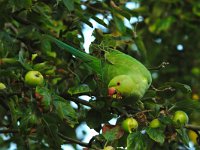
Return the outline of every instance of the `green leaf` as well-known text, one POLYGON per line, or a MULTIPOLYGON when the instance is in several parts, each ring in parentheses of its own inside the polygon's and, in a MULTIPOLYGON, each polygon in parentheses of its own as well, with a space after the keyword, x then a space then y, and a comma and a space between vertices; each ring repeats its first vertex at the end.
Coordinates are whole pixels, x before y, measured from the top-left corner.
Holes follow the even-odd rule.
POLYGON ((147 61, 147 51, 143 41, 141 37, 139 36, 134 39, 135 41, 135 43, 142 56, 143 61, 147 61))
POLYGON ((123 134, 124 133, 122 128, 118 125, 116 126, 114 126, 109 129, 104 133, 103 134, 104 138, 108 141, 113 141, 118 139, 121 138, 121 137, 123 134))
MULTIPOLYGON (((16 43, 12 37, 10 36, 8 32, 1 30, 0 33, 0 57, 6 57, 9 53, 13 56, 15 56, 15 53, 18 52, 18 48, 20 48, 14 43, 16 43)), ((0 18, 1 20, 1 16, 0 18)))
POLYGON ((163 144, 165 139, 164 130, 159 128, 150 128, 150 127, 146 129, 146 131, 150 138, 155 141, 159 143, 163 144))
POLYGON ((177 131, 178 135, 181 140, 185 145, 189 146, 190 139, 189 139, 187 131, 185 128, 183 128, 175 130, 177 131))
POLYGON ((17 105, 16 104, 14 100, 12 98, 8 103, 8 104, 10 111, 12 121, 12 125, 15 127, 17 127, 17 121, 23 114, 19 108, 15 106, 17 105))
POLYGON ((86 84, 82 84, 74 87, 72 87, 68 89, 68 93, 71 95, 80 94, 87 93, 91 92, 91 91, 90 87, 86 84))
MULTIPOLYGON (((109 47, 115 47, 117 43, 116 44, 116 40, 112 37, 114 36, 112 36, 108 34, 109 35, 104 35, 103 40, 101 40, 101 44, 99 45, 103 45, 109 47)), ((103 48, 102 47, 102 49, 103 49, 103 48)))
POLYGON ((25 58, 26 58, 25 54, 26 55, 24 50, 20 50, 18 56, 18 60, 24 68, 28 70, 32 70, 31 64, 30 66, 25 58))
POLYGON ((76 11, 76 15, 80 18, 80 20, 92 28, 93 28, 93 24, 89 21, 89 17, 84 16, 82 12, 76 11))
POLYGON ((188 87, 188 85, 177 82, 166 82, 165 84, 158 88, 160 89, 156 92, 158 96, 165 98, 169 98, 168 99, 173 97, 173 96, 177 94, 178 91, 180 91, 187 94, 187 93, 191 93, 191 89, 189 85, 188 87))
POLYGON ((88 111, 87 114, 86 118, 86 122, 89 127, 93 129, 97 129, 101 126, 102 120, 102 114, 98 111, 92 109, 88 111))
POLYGON ((194 2, 194 5, 192 9, 193 13, 198 16, 200 16, 200 3, 196 3, 196 5, 194 2))
POLYGON ((21 68, 21 64, 17 59, 13 58, 0 58, 0 63, 1 61, 0 67, 3 68, 8 69, 12 67, 21 68))
POLYGON ((160 112, 160 108, 163 106, 160 104, 154 103, 156 102, 146 101, 148 102, 144 102, 145 106, 145 108, 152 110, 154 111, 151 113, 155 112, 153 113, 158 114, 160 112))
POLYGON ((120 15, 128 19, 129 21, 131 18, 131 13, 129 13, 127 8, 125 7, 121 8, 117 6, 116 8, 115 6, 113 7, 112 8, 118 16, 119 15, 120 15))
POLYGON ((106 107, 106 104, 104 100, 97 100, 99 101, 95 100, 95 101, 91 99, 90 102, 91 106, 92 105, 97 109, 101 110, 106 107))
POLYGON ((59 137, 58 134, 58 125, 56 124, 49 123, 48 120, 46 120, 45 116, 43 119, 43 126, 41 126, 45 128, 41 129, 43 128, 40 129, 42 133, 42 130, 45 130, 46 132, 46 136, 51 137, 46 139, 52 148, 57 149, 59 149, 60 145, 62 141, 59 137))
POLYGON ((32 4, 32 0, 19 0, 17 1, 11 1, 9 4, 13 6, 13 8, 18 9, 26 8, 26 9, 30 8, 32 4))
POLYGON ((123 16, 129 20, 131 19, 131 14, 124 10, 119 10, 118 13, 123 16))
POLYGON ((103 20, 98 18, 99 17, 93 16, 92 19, 93 19, 98 23, 104 26, 104 27, 108 27, 108 26, 103 20))
POLYGON ((73 11, 74 9, 74 0, 63 0, 63 2, 65 6, 69 11, 73 11))
POLYGON ((167 7, 162 3, 155 3, 155 4, 152 11, 152 16, 156 17, 160 17, 163 13, 165 11, 165 7, 167 7))
POLYGON ((47 122, 49 124, 58 124, 62 121, 60 117, 59 118, 57 112, 53 111, 52 112, 43 114, 42 117, 42 121, 44 122, 42 122, 46 127, 47 122))
POLYGON ((33 69, 38 71, 42 73, 46 73, 48 70, 52 70, 56 68, 55 67, 51 65, 48 61, 43 61, 45 62, 38 63, 33 66, 33 69))
POLYGON ((167 85, 168 85, 172 87, 178 89, 176 90, 180 90, 185 93, 191 93, 192 89, 191 91, 191 87, 185 84, 177 82, 168 82, 164 84, 167 85))
POLYGON ((76 112, 72 107, 69 102, 64 99, 61 97, 57 95, 54 95, 53 98, 54 99, 53 103, 55 107, 57 113, 60 118, 65 121, 72 127, 74 127, 74 125, 78 123, 78 120, 76 112))
POLYGON ((127 140, 127 150, 145 150, 147 147, 146 140, 147 140, 144 134, 143 134, 139 131, 135 131, 137 132, 134 132, 128 135, 127 140))
POLYGON ((36 98, 39 98, 39 104, 45 111, 50 109, 51 108, 52 100, 52 94, 50 90, 45 87, 37 86, 36 89, 36 94, 35 92, 36 98))
POLYGON ((32 114, 34 113, 30 111, 32 110, 27 110, 23 115, 20 120, 20 128, 21 132, 30 132, 29 129, 33 127, 35 125, 36 125, 38 120, 37 119, 35 115, 36 114, 32 114))
POLYGON ((186 113, 190 113, 196 110, 200 110, 200 102, 192 100, 193 99, 187 99, 185 100, 181 100, 175 103, 175 105, 174 109, 177 110, 182 110, 188 112, 186 113))
POLYGON ((149 25, 149 29, 150 31, 158 34, 163 31, 167 31, 175 21, 175 18, 171 16, 170 17, 164 18, 158 18, 155 22, 155 23, 150 26, 149 25))
POLYGON ((125 26, 123 18, 119 17, 115 15, 113 16, 116 27, 121 33, 125 33, 126 31, 126 26, 125 26))
POLYGON ((42 52, 46 52, 51 51, 51 42, 46 38, 42 38, 41 41, 41 50, 42 52))
POLYGON ((169 116, 160 116, 159 119, 160 120, 162 124, 167 125, 172 125, 174 123, 171 117, 169 116))

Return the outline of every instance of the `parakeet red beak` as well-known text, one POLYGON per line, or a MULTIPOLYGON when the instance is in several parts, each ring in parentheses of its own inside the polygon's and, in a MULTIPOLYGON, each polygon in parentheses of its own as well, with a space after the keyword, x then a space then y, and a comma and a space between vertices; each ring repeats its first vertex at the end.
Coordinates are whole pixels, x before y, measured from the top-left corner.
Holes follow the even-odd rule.
POLYGON ((108 95, 112 97, 115 93, 116 95, 116 89, 113 87, 109 88, 108 89, 108 95))
POLYGON ((109 87, 111 88, 108 88, 108 95, 113 98, 118 99, 122 99, 122 97, 120 93, 113 87, 109 87))

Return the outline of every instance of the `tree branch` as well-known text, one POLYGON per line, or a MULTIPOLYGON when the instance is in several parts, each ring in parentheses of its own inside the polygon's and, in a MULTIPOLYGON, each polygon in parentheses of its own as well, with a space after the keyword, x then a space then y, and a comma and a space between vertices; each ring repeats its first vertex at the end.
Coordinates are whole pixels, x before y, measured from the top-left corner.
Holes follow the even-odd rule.
POLYGON ((65 136, 60 133, 57 134, 61 137, 61 138, 65 140, 79 145, 82 146, 90 148, 91 147, 89 143, 82 142, 71 138, 65 136))
POLYGON ((131 115, 127 113, 127 111, 123 109, 121 109, 117 107, 112 107, 111 105, 111 108, 115 110, 120 114, 123 116, 130 117, 131 115))
POLYGON ((14 133, 18 133, 19 131, 20 130, 12 129, 5 129, 3 130, 4 129, 0 130, 0 134, 14 133))
MULTIPOLYGON (((90 148, 91 147, 91 143, 94 139, 93 137, 92 140, 88 143, 82 142, 78 140, 73 139, 69 137, 65 136, 60 133, 57 134, 63 139, 69 142, 71 142, 79 145, 82 146, 90 148)), ((19 130, 13 129, 1 129, 0 132, 0 134, 15 133, 19 133, 19 130)))
POLYGON ((102 13, 106 13, 107 11, 108 10, 99 9, 90 5, 88 2, 82 2, 82 5, 84 5, 94 11, 102 13))
POLYGON ((175 89, 171 87, 167 87, 163 89, 159 89, 155 88, 152 84, 151 87, 154 91, 158 92, 162 92, 169 91, 173 92, 177 89, 175 89))
POLYGON ((76 98, 68 96, 65 94, 64 94, 60 96, 64 98, 64 99, 72 101, 79 104, 83 104, 84 105, 92 108, 95 109, 95 106, 94 106, 87 101, 79 99, 80 98, 76 98))
POLYGON ((188 124, 184 127, 191 130, 196 130, 200 131, 200 126, 189 124, 188 124))
POLYGON ((90 107, 95 109, 95 107, 91 104, 88 102, 84 100, 78 99, 79 98, 75 99, 77 98, 72 98, 71 100, 76 103, 82 104, 90 107))
POLYGON ((150 68, 147 69, 150 70, 159 70, 166 67, 168 64, 169 66, 169 62, 162 62, 159 66, 150 68))

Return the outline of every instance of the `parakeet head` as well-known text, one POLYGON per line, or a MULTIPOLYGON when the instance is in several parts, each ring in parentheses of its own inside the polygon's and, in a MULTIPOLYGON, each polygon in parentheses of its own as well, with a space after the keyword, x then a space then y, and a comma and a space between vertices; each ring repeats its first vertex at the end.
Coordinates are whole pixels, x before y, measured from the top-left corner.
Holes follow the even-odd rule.
POLYGON ((112 79, 111 80, 108 85, 108 95, 114 98, 121 99, 122 97, 126 97, 131 95, 134 88, 135 87, 137 87, 137 85, 135 85, 132 79, 127 75, 121 75, 117 76, 112 79))
POLYGON ((148 83, 148 79, 147 78, 143 76, 139 76, 136 74, 137 75, 133 78, 127 75, 122 75, 116 76, 110 80, 110 81, 108 85, 108 95, 112 97, 113 98, 119 99, 128 97, 130 96, 135 98, 138 99, 142 98, 146 91, 149 87, 151 83, 151 79, 148 83))

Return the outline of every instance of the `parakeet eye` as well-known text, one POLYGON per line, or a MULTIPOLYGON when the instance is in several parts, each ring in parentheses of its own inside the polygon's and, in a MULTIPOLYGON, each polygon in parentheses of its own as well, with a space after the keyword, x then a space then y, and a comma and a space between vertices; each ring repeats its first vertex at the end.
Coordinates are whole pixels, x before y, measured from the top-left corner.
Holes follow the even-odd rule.
POLYGON ((117 86, 121 85, 120 84, 120 82, 117 82, 117 86))

